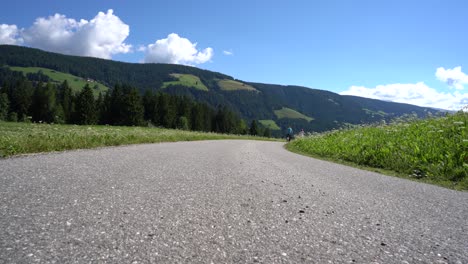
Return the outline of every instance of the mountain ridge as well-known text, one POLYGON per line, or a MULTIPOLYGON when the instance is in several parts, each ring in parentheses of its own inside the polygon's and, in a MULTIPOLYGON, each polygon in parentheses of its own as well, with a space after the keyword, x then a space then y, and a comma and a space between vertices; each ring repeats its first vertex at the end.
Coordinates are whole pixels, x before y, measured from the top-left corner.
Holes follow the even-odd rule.
POLYGON ((441 112, 435 109, 354 96, 340 95, 331 91, 316 89, 294 85, 283 85, 248 82, 236 79, 229 75, 184 65, 153 63, 149 64, 131 63, 87 57, 65 55, 26 47, 6 45, 0 45, 0 66, 43 67, 86 78, 91 78, 112 87, 118 84, 126 84, 136 87, 142 93, 146 90, 159 91, 176 95, 184 95, 216 107, 223 105, 232 109, 242 117, 248 120, 271 120, 283 130, 290 125, 296 130, 302 129, 318 132, 339 128, 349 124, 364 124, 390 120, 397 117, 408 114, 414 114, 419 117, 423 117, 441 112), (185 75, 196 76, 209 91, 194 89, 190 86, 178 84, 177 76, 185 75), (305 116, 312 117, 311 121, 303 119, 285 118, 279 118, 274 112, 283 108, 289 108, 305 116), (237 85, 245 85, 254 89, 223 89, 220 84, 221 79, 237 85))

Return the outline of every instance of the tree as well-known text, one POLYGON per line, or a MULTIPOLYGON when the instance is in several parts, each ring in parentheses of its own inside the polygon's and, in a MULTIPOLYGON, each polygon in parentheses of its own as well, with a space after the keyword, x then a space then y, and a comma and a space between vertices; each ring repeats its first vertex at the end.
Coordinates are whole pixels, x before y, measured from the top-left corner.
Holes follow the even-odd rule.
POLYGON ((256 120, 252 120, 249 132, 250 132, 250 135, 257 136, 258 134, 258 126, 256 120))
POLYGON ((268 138, 271 137, 271 132, 269 128, 265 128, 263 134, 263 136, 268 138))
POLYGON ((144 120, 148 121, 154 124, 157 124, 158 122, 157 107, 156 109, 157 103, 157 99, 156 97, 151 90, 146 90, 142 98, 144 111, 144 120))
POLYGON ((188 118, 184 116, 182 116, 178 118, 177 128, 180 129, 185 130, 189 130, 188 118))
POLYGON ((94 99, 93 91, 87 83, 77 98, 76 103, 76 108, 74 118, 75 123, 85 125, 97 124, 97 118, 96 107, 94 99))
POLYGON ((201 104, 197 103, 192 107, 191 116, 191 130, 196 131, 202 131, 204 130, 203 115, 201 104))
POLYGON ((10 103, 8 97, 6 93, 0 93, 0 120, 6 120, 8 116, 9 107, 10 103))
POLYGON ((62 107, 65 122, 70 122, 72 117, 72 114, 74 110, 74 98, 73 93, 71 88, 68 84, 67 80, 66 80, 60 85, 59 98, 60 104, 62 107))
POLYGON ((246 120, 240 119, 238 127, 239 127, 239 134, 245 135, 249 133, 249 129, 245 121, 246 120))
POLYGON ((169 128, 174 128, 174 121, 176 116, 175 105, 173 105, 174 100, 169 95, 164 93, 160 93, 158 96, 157 111, 159 115, 159 120, 158 124, 164 127, 169 128))
POLYGON ((111 93, 109 109, 108 110, 109 124, 116 125, 120 125, 121 123, 122 117, 123 99, 124 95, 123 92, 123 88, 119 85, 115 85, 114 88, 111 93))
POLYGON ((10 104, 11 112, 16 112, 18 120, 22 121, 26 120, 32 103, 32 98, 34 91, 32 84, 28 81, 23 79, 19 79, 14 85, 11 90, 10 104))
POLYGON ((141 98, 136 88, 128 87, 124 87, 124 93, 122 103, 122 107, 121 111, 122 115, 121 124, 129 126, 137 126, 143 124, 144 110, 142 103, 141 98))
MULTIPOLYGON (((50 82, 43 86, 43 83, 38 83, 34 92, 31 108, 32 116, 33 121, 40 122, 40 121, 48 123, 54 122, 56 118, 56 89, 50 82)), ((18 115, 19 120, 23 120, 20 114, 18 115)))

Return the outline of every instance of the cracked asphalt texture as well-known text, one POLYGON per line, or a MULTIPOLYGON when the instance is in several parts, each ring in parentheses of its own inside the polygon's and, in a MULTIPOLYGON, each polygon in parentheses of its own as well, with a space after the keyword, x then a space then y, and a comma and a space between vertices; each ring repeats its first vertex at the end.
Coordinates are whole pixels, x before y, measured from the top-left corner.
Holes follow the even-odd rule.
POLYGON ((468 263, 468 193, 455 191, 392 177, 305 157, 286 151, 280 142, 226 140, 221 141, 187 142, 137 145, 24 156, 0 160, 0 263, 468 263))

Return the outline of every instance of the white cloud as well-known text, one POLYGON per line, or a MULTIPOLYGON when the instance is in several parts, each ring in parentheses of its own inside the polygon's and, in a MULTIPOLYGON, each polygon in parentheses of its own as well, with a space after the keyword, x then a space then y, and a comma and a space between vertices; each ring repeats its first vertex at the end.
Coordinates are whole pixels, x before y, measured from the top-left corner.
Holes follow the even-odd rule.
POLYGON ((398 84, 379 85, 373 88, 369 88, 361 86, 352 86, 347 90, 340 93, 342 95, 351 95, 382 100, 416 105, 420 106, 438 108, 458 111, 468 104, 468 93, 461 93, 458 91, 451 93, 443 93, 429 87, 421 81, 415 84, 398 84))
POLYGON ((223 54, 229 56, 233 55, 233 52, 231 51, 223 51, 223 54))
POLYGON ((436 74, 437 79, 448 84, 449 86, 454 87, 459 90, 465 89, 464 88, 464 84, 468 84, 468 75, 462 72, 461 67, 462 66, 459 66, 452 69, 446 69, 442 67, 440 67, 436 70, 436 74))
POLYGON ((144 62, 151 63, 151 62, 160 63, 187 64, 186 65, 205 63, 213 58, 213 48, 207 48, 201 51, 196 48, 197 43, 193 43, 188 39, 180 37, 178 34, 172 33, 167 38, 158 40, 153 44, 148 45, 146 48, 146 53, 144 62))
POLYGON ((19 37, 20 29, 19 31, 16 25, 14 25, 0 24, 0 44, 16 45, 22 43, 22 39, 19 37))
POLYGON ((29 28, 22 32, 22 36, 26 45, 33 47, 55 52, 73 55, 88 56, 110 59, 113 54, 130 52, 132 46, 124 43, 129 34, 129 26, 122 22, 119 17, 115 16, 111 8, 107 13, 99 12, 93 19, 89 21, 82 19, 78 21, 68 18, 64 15, 56 14, 47 18, 37 18, 34 24, 29 28))

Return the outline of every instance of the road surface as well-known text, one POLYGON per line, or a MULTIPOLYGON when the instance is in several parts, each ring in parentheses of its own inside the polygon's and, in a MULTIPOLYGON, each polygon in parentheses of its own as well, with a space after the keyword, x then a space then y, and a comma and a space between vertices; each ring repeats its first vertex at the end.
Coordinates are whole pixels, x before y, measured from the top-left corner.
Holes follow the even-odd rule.
POLYGON ((0 160, 0 263, 468 263, 468 193, 455 191, 378 174, 297 155, 284 150, 283 143, 271 142, 225 140, 219 141, 189 142, 137 145, 24 156, 0 160))

